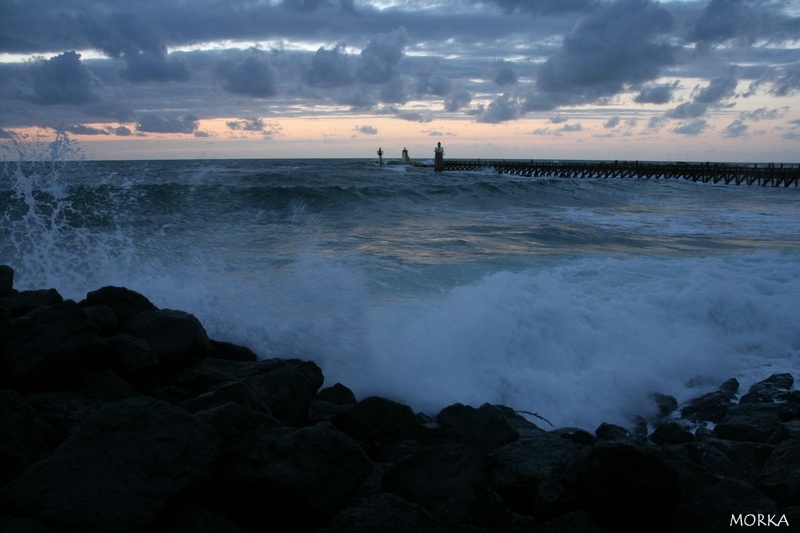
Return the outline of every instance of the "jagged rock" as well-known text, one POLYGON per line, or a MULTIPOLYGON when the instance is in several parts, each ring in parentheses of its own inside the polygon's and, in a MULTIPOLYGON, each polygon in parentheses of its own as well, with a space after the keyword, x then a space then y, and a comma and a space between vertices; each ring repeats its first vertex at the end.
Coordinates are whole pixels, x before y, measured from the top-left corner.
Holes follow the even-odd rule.
POLYGON ((602 530, 595 525, 590 515, 585 510, 577 510, 565 514, 544 523, 535 529, 536 533, 602 533, 602 530))
POLYGON ((723 532, 730 531, 732 515, 763 514, 774 514, 778 509, 775 502, 745 482, 731 478, 724 478, 720 481, 706 483, 682 499, 675 513, 675 531, 688 533, 723 532))
POLYGON ((626 428, 618 425, 607 423, 603 423, 595 430, 595 434, 598 440, 603 441, 632 441, 634 437, 626 428))
POLYGON ((53 530, 49 528, 46 524, 39 520, 25 517, 12 517, 0 516, 0 531, 7 533, 51 533, 53 530))
POLYGON ((258 394, 258 391, 250 384, 238 381, 224 383, 216 386, 209 391, 196 397, 180 403, 179 406, 192 413, 195 413, 223 405, 228 402, 232 402, 248 410, 272 415, 270 409, 262 400, 258 394))
POLYGON ((596 443, 596 438, 587 431, 579 428, 568 427, 564 428, 559 428, 551 431, 550 433, 559 436, 564 439, 580 445, 592 445, 596 443))
POLYGON ((557 480, 561 489, 552 503, 556 508, 563 507, 567 510, 573 505, 588 512, 594 523, 604 530, 613 531, 635 531, 646 523, 648 531, 672 531, 672 515, 680 494, 679 473, 648 450, 618 442, 602 442, 588 449, 566 467, 557 480))
POLYGON ((353 405, 357 404, 357 399, 353 392, 347 387, 338 382, 330 387, 324 388, 319 391, 317 397, 319 399, 329 403, 340 405, 353 405))
POLYGON ((778 401, 786 401, 789 396, 790 390, 794 384, 794 380, 791 374, 787 373, 781 374, 774 374, 768 378, 752 385, 747 393, 741 397, 740 403, 770 403, 778 401))
POLYGON ((128 322, 124 324, 121 331, 126 334, 144 340, 150 348, 159 355, 159 365, 169 370, 185 366, 197 360, 209 352, 211 348, 210 342, 205 330, 197 318, 187 312, 165 309, 141 312, 128 322))
POLYGON ((109 401, 120 400, 142 396, 142 393, 130 383, 120 377, 112 371, 107 369, 101 369, 86 374, 79 385, 78 393, 91 400, 95 400, 103 402, 109 401))
POLYGON ((210 339, 211 351, 207 356, 211 357, 233 361, 248 362, 255 362, 259 359, 254 352, 248 348, 230 343, 226 342, 218 341, 210 339))
POLYGON ((375 533, 379 532, 392 533, 438 533, 446 529, 446 525, 436 519, 420 505, 409 502, 390 493, 378 493, 368 499, 355 501, 340 511, 329 525, 321 533, 375 533))
POLYGON ((86 531, 127 529, 148 524, 170 499, 206 475, 215 458, 219 437, 212 427, 195 419, 184 410, 150 398, 136 398, 107 404, 84 420, 52 456, 32 464, 7 486, 0 498, 3 506, 17 513, 34 517, 63 528, 86 531))
POLYGON ((13 288, 14 270, 10 266, 6 265, 0 265, 0 297, 10 296, 13 292, 13 288))
POLYGON ((84 312, 74 301, 66 300, 54 305, 38 308, 15 320, 9 324, 0 343, 0 353, 4 354, 7 383, 27 387, 42 388, 63 386, 75 381, 86 372, 103 366, 107 347, 104 342, 92 329, 84 312))
POLYGON ((676 445, 683 444, 695 441, 695 436, 682 424, 675 420, 669 420, 658 425, 650 436, 650 440, 657 445, 676 445))
POLYGON ((681 409, 682 416, 690 420, 699 422, 704 421, 715 422, 720 422, 724 418, 731 403, 730 399, 727 393, 720 391, 716 391, 701 396, 690 401, 686 406, 681 409))
POLYGON ((387 399, 372 396, 364 399, 354 407, 341 414, 334 417, 332 421, 336 427, 356 440, 362 441, 368 454, 376 460, 380 460, 379 454, 381 446, 387 443, 417 438, 422 434, 423 428, 419 423, 410 407, 387 399))
POLYGON ((659 393, 653 393, 651 397, 657 408, 659 418, 665 418, 674 412, 678 406, 678 402, 676 398, 672 396, 659 393))
POLYGON ((783 507, 787 507, 800 504, 800 441, 795 439, 788 439, 779 444, 772 452, 761 470, 757 480, 759 489, 765 494, 770 497, 783 507))
POLYGON ((144 340, 121 332, 105 339, 108 349, 108 365, 123 376, 136 379, 155 370, 159 364, 159 357, 156 351, 144 340))
POLYGON ((716 437, 728 440, 765 443, 781 426, 784 419, 792 416, 792 409, 784 404, 776 404, 771 403, 746 403, 731 406, 723 420, 717 424, 713 431, 716 437))
POLYGON ((512 427, 499 410, 488 404, 484 404, 478 409, 458 403, 442 409, 437 417, 437 423, 444 428, 448 429, 469 445, 476 446, 483 451, 488 452, 518 439, 520 434, 512 427))
POLYGON ((510 512, 496 494, 490 489, 486 473, 485 459, 481 453, 462 444, 442 443, 424 448, 399 461, 384 476, 382 486, 384 490, 423 507, 439 520, 453 524, 471 525, 492 530, 503 530, 509 527, 511 520, 510 512))
POLYGON ((27 314, 36 309, 57 304, 62 302, 63 298, 56 289, 42 289, 40 290, 31 290, 14 292, 2 298, 0 302, 0 307, 7 309, 12 318, 18 318, 27 314))
POLYGON ((316 398, 317 392, 324 381, 324 377, 320 368, 313 362, 294 359, 288 360, 274 360, 262 361, 257 368, 259 372, 241 379, 253 385, 264 402, 270 409, 275 417, 285 425, 297 427, 309 424, 308 414, 311 402, 316 398))
POLYGON ((371 472, 372 464, 356 442, 337 430, 328 421, 316 425, 297 429, 281 428, 260 432, 259 441, 251 442, 248 447, 239 447, 229 461, 217 468, 216 477, 209 483, 214 490, 210 495, 208 504, 247 528, 275 531, 302 531, 315 530, 327 523, 354 493, 371 472))
POLYGON ((92 328, 97 334, 103 337, 108 337, 113 335, 119 331, 120 325, 117 315, 112 308, 106 305, 98 305, 89 307, 83 307, 92 328))
POLYGON ((143 312, 157 311, 157 307, 150 302, 146 297, 132 290, 122 287, 107 286, 88 293, 85 300, 80 302, 81 306, 89 307, 101 305, 107 306, 113 309, 118 318, 120 324, 127 323, 138 315, 143 312))
POLYGON ((489 465, 491 486, 505 501, 513 512, 533 516, 540 485, 553 471, 564 463, 575 458, 584 447, 553 433, 541 432, 539 436, 523 438, 494 450, 489 456, 489 465))
POLYGON ((0 390, 0 486, 11 480, 31 463, 43 458, 51 452, 54 446, 56 438, 56 431, 43 421, 35 410, 14 390, 0 390))
POLYGON ((775 446, 752 442, 738 442, 716 438, 707 440, 704 442, 722 452, 728 458, 733 469, 732 476, 750 483, 754 483, 773 450, 775 446))
POLYGON ((736 378, 732 378, 727 380, 719 387, 719 391, 725 393, 731 400, 735 399, 737 394, 739 390, 740 384, 736 378))

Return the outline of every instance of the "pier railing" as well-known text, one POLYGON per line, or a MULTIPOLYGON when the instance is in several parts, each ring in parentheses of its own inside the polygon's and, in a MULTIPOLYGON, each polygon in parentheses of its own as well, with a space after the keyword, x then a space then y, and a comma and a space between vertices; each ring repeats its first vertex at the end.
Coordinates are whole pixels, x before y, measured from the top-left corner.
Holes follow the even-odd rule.
POLYGON ((709 163, 616 161, 610 162, 551 161, 443 160, 441 169, 445 171, 476 171, 490 168, 500 173, 530 177, 593 178, 683 179, 695 182, 756 185, 760 186, 787 187, 800 187, 800 164, 789 165, 769 163, 760 164, 709 163))

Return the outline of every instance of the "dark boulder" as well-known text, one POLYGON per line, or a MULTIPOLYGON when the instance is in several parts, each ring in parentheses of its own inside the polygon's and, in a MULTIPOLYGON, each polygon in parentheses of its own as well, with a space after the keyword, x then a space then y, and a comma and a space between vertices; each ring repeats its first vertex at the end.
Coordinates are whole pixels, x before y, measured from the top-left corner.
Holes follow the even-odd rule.
POLYGON ((313 426, 294 429, 277 427, 260 429, 251 435, 256 438, 244 446, 243 442, 234 448, 226 461, 217 467, 214 479, 209 482, 209 498, 206 503, 247 528, 275 531, 302 531, 315 530, 326 524, 356 491, 372 470, 372 464, 356 442, 337 430, 328 421, 313 426))
POLYGON ((780 374, 775 374, 766 379, 752 385, 747 393, 741 397, 740 403, 771 403, 777 401, 785 401, 789 398, 790 391, 794 383, 793 376, 787 372, 780 374))
POLYGON ((682 416, 687 419, 698 422, 708 421, 709 422, 720 422, 724 418, 729 406, 731 405, 731 401, 727 393, 720 391, 716 391, 701 396, 690 401, 686 406, 681 409, 682 416))
POLYGON ((596 525, 607 531, 638 531, 644 523, 649 531, 673 531, 672 515, 681 492, 678 472, 650 451, 624 443, 611 442, 597 444, 584 452, 564 469, 557 479, 561 490, 553 504, 557 507, 586 510, 596 525))
POLYGON ((191 413, 195 413, 223 405, 228 402, 232 402, 250 411, 261 412, 271 416, 272 414, 269 407, 263 401, 254 387, 248 383, 237 381, 232 381, 215 386, 209 391, 191 399, 182 402, 178 405, 191 413))
POLYGON ((0 503, 13 512, 34 517, 59 527, 82 531, 121 530, 147 525, 169 500, 206 475, 216 456, 219 437, 212 427, 195 419, 183 410, 149 398, 136 398, 107 404, 84 420, 52 456, 32 464, 7 486, 0 498, 0 503))
POLYGON ((738 393, 740 385, 736 378, 730 378, 723 383, 719 388, 719 391, 724 392, 731 400, 735 399, 738 393))
POLYGON ((104 341, 92 330, 85 312, 73 301, 67 300, 53 305, 39 308, 11 322, 0 340, 0 353, 4 355, 7 383, 16 387, 47 388, 56 388, 71 384, 86 372, 104 366, 107 349, 104 341))
POLYGON ((734 516, 751 514, 758 515, 775 514, 778 510, 776 503, 749 484, 734 478, 724 478, 718 481, 706 483, 698 487, 682 498, 680 503, 675 512, 675 531, 690 533, 723 532, 732 531, 731 522, 734 516))
POLYGON ((537 499, 540 485, 556 469, 575 458, 582 451, 583 446, 552 433, 542 432, 539 436, 523 438, 494 450, 489 456, 489 469, 491 486, 505 501, 513 512, 533 516, 535 512, 534 505, 537 499))
POLYGON ((124 324, 121 331, 126 334, 145 341, 150 349, 159 355, 159 365, 166 370, 174 370, 188 365, 207 355, 211 348, 210 341, 202 325, 197 318, 187 312, 165 309, 141 312, 128 322, 124 324))
POLYGON ((208 356, 211 357, 233 361, 244 362, 256 362, 258 359, 257 355, 248 348, 227 342, 212 340, 210 340, 211 350, 208 356))
POLYGON ((355 406, 348 408, 331 419, 332 423, 339 429, 351 437, 359 441, 367 454, 375 461, 386 462, 392 462, 395 458, 395 444, 410 440, 417 440, 421 438, 425 429, 419 422, 410 407, 384 398, 373 396, 362 400, 355 406))
POLYGON ((650 436, 650 440, 657 445, 676 445, 683 444, 695 441, 695 436, 688 430, 684 424, 676 420, 671 420, 660 423, 650 436))
POLYGON ((367 499, 360 499, 353 502, 338 513, 334 519, 321 533, 438 533, 447 530, 446 525, 436 519, 420 505, 409 502, 390 493, 378 493, 367 499))
POLYGON ((506 419, 503 413, 490 404, 484 404, 478 409, 458 403, 442 409, 437 417, 437 423, 444 428, 449 430, 466 444, 476 447, 484 452, 488 452, 518 439, 519 433, 506 419))
POLYGON ((127 323, 141 313, 154 311, 158 308, 150 302, 146 297, 132 290, 122 287, 107 286, 88 293, 85 300, 80 302, 81 306, 90 307, 101 305, 112 308, 118 318, 120 324, 127 323))
POLYGON ((347 387, 337 382, 333 386, 321 389, 318 393, 317 398, 323 401, 339 405, 353 405, 357 404, 357 400, 355 394, 347 387))
POLYGON ((254 386, 263 402, 269 407, 274 416, 284 424, 289 426, 300 427, 309 423, 308 414, 311 402, 316 398, 317 392, 324 382, 324 377, 321 370, 315 362, 293 359, 283 360, 273 359, 260 362, 255 368, 257 373, 250 373, 253 369, 248 366, 244 366, 247 374, 240 379, 254 386))
POLYGON ((56 433, 54 429, 43 421, 33 407, 29 404, 14 390, 0 390, 0 487, 15 477, 27 466, 51 453, 56 439, 56 433))
POLYGON ((511 521, 511 513, 496 493, 491 490, 487 476, 487 467, 484 455, 473 449, 462 444, 440 443, 421 449, 396 463, 384 476, 382 486, 384 490, 423 507, 439 520, 452 524, 470 525, 489 530, 507 530, 511 521))
POLYGON ((678 405, 677 399, 673 396, 660 393, 653 393, 651 397, 657 409, 657 418, 661 419, 666 417, 673 413, 677 409, 678 405))
POLYGON ((63 298, 56 289, 43 289, 39 290, 32 290, 13 292, 0 300, 0 306, 6 309, 13 319, 23 316, 36 309, 57 304, 63 301, 63 298))
POLYGON ((795 506, 800 505, 800 440, 794 439, 787 439, 777 446, 772 452, 761 470, 757 479, 757 486, 762 492, 770 497, 783 507, 795 506))
POLYGON ((727 440, 736 441, 766 443, 770 436, 778 430, 782 423, 782 414, 785 410, 784 405, 775 404, 771 403, 742 403, 730 406, 725 416, 715 427, 713 432, 716 437, 727 440))
POLYGON ((10 266, 6 265, 0 265, 0 297, 5 297, 11 295, 13 292, 13 288, 14 270, 10 266))

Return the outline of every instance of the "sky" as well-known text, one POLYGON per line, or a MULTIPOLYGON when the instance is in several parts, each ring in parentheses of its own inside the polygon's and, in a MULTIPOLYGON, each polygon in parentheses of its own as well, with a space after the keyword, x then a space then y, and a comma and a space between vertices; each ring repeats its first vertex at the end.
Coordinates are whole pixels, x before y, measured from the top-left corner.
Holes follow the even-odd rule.
POLYGON ((65 133, 88 159, 277 158, 290 157, 374 157, 379 146, 388 158, 399 158, 404 146, 416 160, 430 159, 439 141, 450 158, 484 158, 779 162, 800 162, 800 3, 795 0, 347 0, 0 0, 0 143, 17 148, 65 133))

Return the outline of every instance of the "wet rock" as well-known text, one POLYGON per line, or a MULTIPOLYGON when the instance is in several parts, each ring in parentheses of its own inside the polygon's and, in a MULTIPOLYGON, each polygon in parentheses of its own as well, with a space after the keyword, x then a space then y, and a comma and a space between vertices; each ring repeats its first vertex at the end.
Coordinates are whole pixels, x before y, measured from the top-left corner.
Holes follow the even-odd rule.
POLYGON ((0 390, 0 486, 13 479, 27 466, 49 454, 54 447, 56 436, 55 430, 43 421, 33 407, 29 404, 14 390, 0 390))
POLYGON ((443 443, 426 447, 398 462, 384 476, 382 486, 384 490, 423 507, 439 520, 453 524, 471 525, 492 530, 500 530, 509 528, 511 518, 510 513, 498 496, 490 489, 486 473, 486 464, 483 455, 471 448, 460 444, 443 443))
POLYGON ((311 402, 316 398, 317 392, 324 381, 324 377, 320 368, 313 362, 294 359, 288 360, 275 360, 263 361, 257 365, 258 373, 241 378, 254 386, 263 402, 269 407, 274 416, 284 424, 290 426, 297 427, 309 424, 308 414, 311 402))
POLYGON ((778 508, 775 502, 750 485, 742 481, 731 478, 725 478, 718 481, 704 484, 688 496, 683 498, 675 514, 675 530, 688 533, 717 532, 730 531, 732 515, 762 514, 775 514, 778 508))
POLYGON ((683 417, 693 421, 702 422, 700 421, 718 422, 722 421, 731 403, 730 399, 727 393, 720 391, 716 391, 704 395, 690 401, 686 406, 681 409, 681 413, 683 417))
POLYGON ((674 420, 669 420, 658 425, 650 436, 650 440, 657 445, 676 445, 683 444, 695 441, 695 436, 686 428, 684 424, 674 420))
POLYGON ((792 439, 786 439, 773 450, 760 472, 757 481, 758 488, 765 494, 773 499, 780 505, 785 507, 796 506, 800 501, 800 440, 792 439))
POLYGON ((144 341, 150 349, 159 355, 159 365, 168 370, 180 368, 189 364, 199 359, 210 351, 211 347, 209 339, 202 325, 197 318, 190 314, 180 311, 165 309, 152 311, 140 312, 132 319, 124 324, 121 331, 126 334, 144 341))
POLYGON ((318 425, 296 429, 280 428, 260 432, 259 440, 247 448, 236 448, 237 454, 217 469, 216 478, 209 483, 216 490, 211 494, 209 504, 246 527, 262 530, 293 531, 315 530, 327 523, 354 493, 371 472, 372 464, 356 442, 334 428, 330 423, 323 422, 318 425))
POLYGON ((732 378, 725 381, 719 388, 719 390, 727 395, 729 399, 734 400, 739 390, 740 385, 737 379, 732 378))
POLYGON ((56 451, 52 456, 32 464, 7 486, 0 499, 1 504, 16 513, 30 516, 61 527, 87 531, 127 529, 148 524, 170 499, 206 475, 215 458, 219 437, 213 428, 196 420, 183 410, 149 398, 138 398, 108 404, 88 417, 56 451))
POLYGON ((223 405, 229 402, 232 402, 250 411, 265 413, 272 416, 271 410, 263 401, 259 395, 257 390, 250 384, 238 381, 224 383, 216 386, 209 391, 194 398, 182 402, 178 405, 192 413, 202 411, 223 405))
POLYGON ((489 456, 489 465, 491 486, 504 500, 513 512, 531 516, 535 515, 534 504, 537 499, 540 485, 554 470, 576 457, 584 447, 552 433, 542 432, 539 436, 524 438, 494 450, 489 456))
POLYGON ((586 511, 601 529, 611 531, 634 531, 646 523, 649 531, 672 531, 673 511, 680 494, 679 473, 648 450, 621 443, 599 443, 586 451, 577 459, 566 467, 559 480, 562 491, 558 496, 561 505, 573 504, 586 511))
POLYGON ((12 318, 18 318, 27 314, 36 309, 57 304, 63 301, 63 298, 56 289, 42 289, 40 290, 31 290, 14 292, 2 298, 0 302, 0 306, 6 309, 12 318))
POLYGON ((423 428, 419 423, 410 407, 384 398, 376 397, 368 397, 359 402, 356 406, 339 415, 335 416, 332 421, 336 427, 353 438, 362 442, 368 454, 375 460, 380 460, 381 449, 387 444, 405 440, 419 438, 423 432, 423 428))
POLYGON ((74 301, 68 300, 53 305, 39 308, 11 322, 0 340, 0 351, 3 355, 7 383, 34 388, 62 387, 74 382, 87 371, 102 367, 107 348, 103 340, 92 329, 85 313, 74 301))
POLYGON ((207 356, 211 357, 233 361, 246 362, 255 362, 259 359, 254 352, 248 348, 230 343, 226 342, 218 341, 210 339, 211 351, 207 356))
POLYGON ((519 434, 506 419, 503 413, 486 403, 478 409, 460 404, 454 404, 442 410, 437 417, 437 423, 444 428, 448 429, 469 445, 475 446, 484 451, 488 452, 518 439, 519 434))
POLYGON ((10 266, 6 265, 0 265, 0 297, 5 297, 11 295, 13 292, 13 287, 14 271, 10 266))
POLYGON ((399 533, 438 533, 446 529, 446 525, 436 519, 420 505, 409 502, 390 493, 379 493, 365 500, 358 500, 341 510, 322 533, 370 533, 374 532, 399 533))
POLYGON ((737 441, 766 443, 770 436, 779 429, 782 423, 782 416, 784 406, 771 403, 746 403, 730 406, 725 416, 715 427, 713 432, 716 437, 727 440, 737 441))
POLYGON ((770 403, 778 401, 786 401, 789 397, 790 391, 794 383, 793 375, 786 373, 781 374, 775 374, 766 379, 752 385, 747 393, 741 397, 740 403, 770 403))
POLYGON ((338 405, 353 405, 357 404, 357 400, 353 392, 347 387, 338 382, 332 386, 321 389, 318 393, 318 398, 323 401, 338 405))
POLYGON ((678 403, 676 398, 672 396, 659 393, 655 393, 650 396, 658 409, 658 418, 663 418, 668 416, 674 412, 678 407, 678 403))
POLYGON ((626 428, 615 424, 603 423, 595 430, 595 434, 598 440, 603 441, 632 441, 634 437, 626 428))
POLYGON ((90 307, 101 305, 111 308, 115 313, 120 324, 125 324, 143 312, 149 312, 157 310, 157 307, 150 302, 146 297, 132 290, 122 287, 107 286, 88 293, 85 300, 80 302, 81 306, 90 307))

